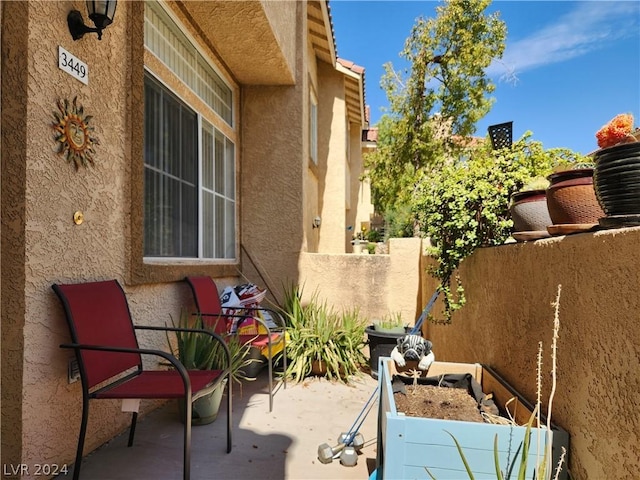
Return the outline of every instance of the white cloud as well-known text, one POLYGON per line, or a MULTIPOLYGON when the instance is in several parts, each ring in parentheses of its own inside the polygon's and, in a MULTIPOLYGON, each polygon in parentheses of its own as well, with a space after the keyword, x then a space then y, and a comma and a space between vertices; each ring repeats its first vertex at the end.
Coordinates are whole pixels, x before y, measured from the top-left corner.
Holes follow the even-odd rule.
POLYGON ((639 26, 639 10, 636 2, 614 2, 594 1, 577 3, 575 9, 559 18, 554 22, 524 38, 511 42, 507 41, 505 52, 501 61, 494 62, 487 70, 488 76, 512 79, 520 73, 546 65, 565 61, 602 48, 622 38, 638 34, 639 26))

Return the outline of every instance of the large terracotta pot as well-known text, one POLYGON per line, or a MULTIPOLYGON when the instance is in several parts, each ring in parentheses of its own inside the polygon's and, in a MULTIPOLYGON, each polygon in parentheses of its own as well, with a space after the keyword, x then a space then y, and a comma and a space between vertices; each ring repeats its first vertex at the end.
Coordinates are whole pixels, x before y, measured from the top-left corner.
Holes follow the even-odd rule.
POLYGON ((594 186, 597 197, 607 217, 600 220, 601 225, 608 227, 635 225, 640 225, 640 142, 634 142, 614 146, 599 150, 595 155, 596 165, 594 175, 594 186))
POLYGON ((584 168, 553 173, 548 177, 550 184, 545 194, 550 217, 554 225, 577 224, 597 224, 599 219, 605 215, 596 197, 593 182, 593 168, 584 168))

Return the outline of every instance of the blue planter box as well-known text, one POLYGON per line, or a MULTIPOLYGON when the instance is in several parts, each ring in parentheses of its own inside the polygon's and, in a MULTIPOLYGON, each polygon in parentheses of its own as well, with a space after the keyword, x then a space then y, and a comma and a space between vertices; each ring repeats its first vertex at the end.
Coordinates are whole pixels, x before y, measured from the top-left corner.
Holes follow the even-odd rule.
MULTIPOLYGON (((505 471, 509 462, 513 460, 526 432, 526 426, 516 426, 414 417, 409 417, 397 412, 391 385, 392 375, 395 371, 395 364, 390 358, 382 357, 379 366, 379 402, 377 460, 377 469, 371 479, 430 479, 426 467, 436 479, 448 479, 463 480, 468 477, 460 455, 448 431, 458 440, 476 479, 496 479, 494 459, 494 437, 498 434, 498 447, 501 470, 505 471)), ((532 407, 494 372, 479 364, 467 364, 435 362, 429 372, 429 377, 453 373, 471 373, 482 387, 484 393, 493 393, 493 399, 501 408, 508 399, 515 397, 509 406, 519 424, 527 423, 532 407)), ((533 473, 543 454, 547 439, 546 428, 533 428, 531 432, 527 471, 527 478, 533 478, 533 473), (540 457, 537 452, 538 438, 540 442, 540 457)), ((563 445, 568 452, 569 435, 563 430, 552 425, 553 469, 557 463, 563 445)), ((566 462, 559 478, 567 479, 566 462)), ((520 454, 514 472, 515 476, 519 467, 520 454)))

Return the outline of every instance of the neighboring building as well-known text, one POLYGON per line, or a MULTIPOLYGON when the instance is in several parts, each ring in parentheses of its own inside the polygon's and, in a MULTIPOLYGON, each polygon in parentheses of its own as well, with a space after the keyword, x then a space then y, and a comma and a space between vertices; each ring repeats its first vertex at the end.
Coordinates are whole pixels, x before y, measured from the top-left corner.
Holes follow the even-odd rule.
MULTIPOLYGON (((70 283, 115 278, 124 285, 136 323, 163 325, 192 302, 182 279, 189 274, 209 274, 223 283, 236 283, 240 275, 270 288, 277 299, 283 285, 305 276, 298 261, 302 252, 348 253, 351 227, 367 221, 372 213, 367 184, 362 182, 362 131, 365 124, 363 68, 337 58, 327 1, 229 1, 119 2, 114 20, 99 41, 94 33, 74 42, 66 26, 69 9, 78 8, 88 23, 84 2, 30 1, 1 3, 2 83, 1 259, 2 339, 2 464, 70 462, 74 456, 80 412, 80 385, 67 382, 67 367, 71 354, 57 346, 70 340, 61 307, 50 288, 53 283, 70 283), (89 80, 85 84, 58 67, 59 46, 86 64, 84 70, 76 64, 76 75, 89 80), (60 111, 79 114, 77 119, 60 118, 60 111), (68 135, 55 134, 54 124, 68 135)), ((129 425, 116 402, 93 402, 85 453, 99 446, 129 425)), ((142 403, 146 412, 156 404, 142 403)))

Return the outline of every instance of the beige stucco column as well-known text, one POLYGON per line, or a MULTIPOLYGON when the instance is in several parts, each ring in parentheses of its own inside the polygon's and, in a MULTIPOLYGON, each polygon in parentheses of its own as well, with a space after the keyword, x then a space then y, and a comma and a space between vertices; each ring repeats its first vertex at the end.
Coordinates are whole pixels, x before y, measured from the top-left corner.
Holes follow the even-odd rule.
POLYGON ((318 62, 318 77, 322 86, 318 100, 318 147, 319 195, 321 199, 322 208, 321 212, 322 224, 318 251, 324 253, 345 253, 344 239, 345 235, 345 216, 347 185, 347 142, 346 105, 344 95, 344 76, 332 66, 323 62, 318 62))
POLYGON ((304 204, 300 201, 304 196, 304 175, 306 170, 307 152, 308 81, 304 68, 307 52, 305 40, 306 24, 306 4, 296 1, 295 86, 246 86, 242 88, 241 111, 241 126, 242 144, 240 173, 241 203, 241 243, 243 251, 242 264, 243 273, 256 283, 265 284, 277 295, 283 284, 289 280, 297 281, 297 260, 303 241, 304 204))

